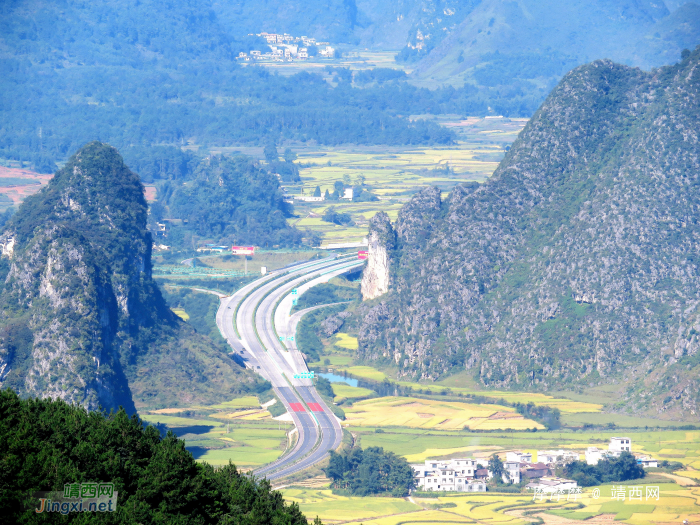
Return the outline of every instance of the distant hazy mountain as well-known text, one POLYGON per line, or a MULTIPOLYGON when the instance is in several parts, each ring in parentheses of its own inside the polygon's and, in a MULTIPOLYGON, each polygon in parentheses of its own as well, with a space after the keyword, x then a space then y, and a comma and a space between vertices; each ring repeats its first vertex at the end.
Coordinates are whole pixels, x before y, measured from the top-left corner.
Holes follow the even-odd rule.
POLYGON ((77 152, 38 195, 27 198, 0 236, 3 251, 0 266, 0 388, 12 388, 23 396, 60 398, 95 410, 100 405, 106 408, 170 405, 226 400, 238 392, 252 391, 261 384, 255 376, 236 365, 222 349, 178 319, 168 308, 151 276, 151 238, 146 229, 147 208, 139 178, 126 167, 116 149, 95 141, 77 152))
MULTIPOLYGON (((403 376, 426 379, 466 370, 483 384, 501 388, 584 388, 612 382, 626 382, 628 389, 624 401, 629 407, 650 408, 696 420, 700 414, 700 112, 700 46, 679 63, 648 73, 602 59, 568 72, 527 125, 489 181, 459 186, 443 201, 437 189, 426 189, 402 208, 392 234, 380 223, 370 233, 370 259, 364 281, 377 283, 381 268, 389 267, 389 292, 368 303, 359 337, 359 354, 364 360, 394 365, 403 376)), ((362 284, 366 298, 376 296, 372 287, 362 284)))
POLYGON ((458 24, 446 25, 451 17, 443 15, 442 24, 423 23, 412 30, 421 34, 417 40, 415 33, 409 36, 409 46, 419 46, 431 51, 417 64, 414 74, 415 80, 459 84, 466 82, 489 86, 509 83, 517 79, 527 79, 538 85, 547 84, 573 67, 592 60, 606 58, 622 63, 647 69, 676 61, 684 48, 693 48, 700 43, 700 3, 687 3, 670 12, 664 4, 650 0, 576 0, 565 2, 550 0, 483 0, 470 3, 470 9, 453 10, 461 19, 458 24))

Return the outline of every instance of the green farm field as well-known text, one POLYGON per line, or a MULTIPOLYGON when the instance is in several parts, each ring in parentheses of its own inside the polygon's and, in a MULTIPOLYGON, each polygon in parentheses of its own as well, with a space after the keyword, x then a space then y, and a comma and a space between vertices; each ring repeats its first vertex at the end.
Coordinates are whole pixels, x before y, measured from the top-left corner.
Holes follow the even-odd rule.
MULTIPOLYGON (((359 70, 381 68, 401 69, 409 73, 412 69, 411 67, 403 64, 397 63, 394 58, 398 51, 371 51, 367 50, 359 51, 350 52, 341 58, 333 59, 318 59, 307 61, 283 62, 269 62, 263 61, 256 63, 256 66, 262 66, 282 75, 289 76, 302 72, 306 72, 324 74, 324 70, 326 66, 344 68, 348 68, 352 70, 359 70)), ((245 62, 241 65, 248 65, 245 62)))
POLYGON ((466 383, 470 381, 450 378, 446 381, 427 384, 399 380, 395 380, 386 372, 370 366, 354 364, 352 350, 357 348, 357 339, 345 333, 338 333, 330 340, 327 352, 320 362, 310 363, 310 366, 322 366, 322 361, 327 359, 336 372, 345 373, 358 378, 381 382, 388 378, 400 385, 410 387, 426 394, 475 395, 506 401, 510 403, 533 403, 537 405, 546 405, 558 409, 568 417, 577 415, 584 419, 592 414, 599 414, 602 407, 600 404, 566 398, 562 396, 557 397, 540 393, 516 392, 489 390, 481 390, 476 388, 456 386, 461 383, 466 383))
POLYGON ((273 421, 269 413, 261 409, 259 401, 253 396, 244 396, 218 405, 181 408, 162 409, 139 415, 146 423, 163 425, 184 440, 187 448, 197 460, 220 466, 232 462, 243 470, 249 470, 276 460, 284 451, 288 442, 287 433, 293 427, 289 424, 273 421))
MULTIPOLYGON (((437 117, 428 117, 455 131, 458 139, 453 145, 441 147, 376 147, 372 146, 304 147, 295 148, 302 183, 285 186, 289 195, 311 195, 318 186, 323 194, 326 190, 333 191, 334 182, 344 181, 357 185, 363 182, 364 188, 379 197, 380 201, 364 202, 334 201, 309 203, 294 201, 296 217, 289 219, 290 224, 321 234, 324 243, 360 241, 366 234, 368 221, 379 211, 385 211, 392 220, 396 220, 400 208, 414 193, 427 186, 437 186, 447 194, 458 184, 470 181, 482 182, 490 177, 510 145, 525 125, 525 119, 489 119, 477 117, 462 118, 454 115, 444 115, 437 117), (355 226, 340 226, 325 222, 320 218, 329 206, 335 206, 338 211, 350 214, 355 226)), ((419 115, 411 118, 425 118, 419 115)))
POLYGON ((371 390, 365 388, 353 387, 344 383, 335 383, 331 386, 335 395, 334 402, 340 402, 349 399, 359 399, 371 396, 374 392, 371 390))

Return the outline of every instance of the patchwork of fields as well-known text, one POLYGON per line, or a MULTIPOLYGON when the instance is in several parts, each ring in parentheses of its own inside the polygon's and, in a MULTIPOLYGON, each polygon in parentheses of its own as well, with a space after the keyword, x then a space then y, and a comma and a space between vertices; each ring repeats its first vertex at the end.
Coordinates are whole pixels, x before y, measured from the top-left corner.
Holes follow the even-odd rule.
POLYGON ((541 519, 545 525, 554 523, 558 525, 579 523, 591 525, 604 523, 621 522, 633 525, 675 523, 681 523, 684 518, 692 523, 700 519, 700 488, 684 488, 677 485, 640 483, 642 490, 642 499, 619 501, 612 498, 612 485, 588 488, 575 500, 566 501, 566 496, 557 501, 540 500, 534 501, 532 495, 500 493, 468 494, 446 494, 438 498, 359 498, 334 495, 330 490, 289 488, 282 491, 285 499, 298 503, 302 511, 310 518, 317 516, 325 523, 335 525, 340 524, 391 525, 418 524, 487 523, 516 525, 532 523, 532 517, 541 519), (646 489, 649 485, 659 488, 658 500, 654 497, 647 499, 646 489), (596 490, 600 493, 596 499, 596 490))
POLYGON ((470 181, 484 182, 493 172, 508 148, 525 125, 525 119, 487 119, 474 117, 440 116, 437 121, 456 132, 459 140, 454 145, 442 147, 365 147, 353 146, 326 148, 296 148, 302 184, 286 186, 290 195, 311 195, 318 186, 322 193, 334 191, 334 183, 341 181, 355 185, 362 185, 382 200, 369 202, 330 201, 315 203, 295 202, 296 219, 290 219, 290 223, 302 229, 308 229, 322 235, 324 243, 358 241, 366 235, 368 220, 379 211, 385 211, 393 221, 397 218, 400 207, 417 191, 426 186, 436 186, 447 193, 459 183, 470 181), (329 206, 334 206, 337 210, 351 215, 355 225, 341 226, 325 222, 320 219, 329 206))
POLYGON ((245 471, 276 460, 286 448, 288 431, 292 428, 290 424, 273 421, 269 412, 261 407, 257 397, 247 396, 217 405, 162 409, 139 415, 143 420, 151 424, 162 425, 184 440, 188 449, 198 461, 205 461, 213 465, 225 465, 230 461, 245 471))

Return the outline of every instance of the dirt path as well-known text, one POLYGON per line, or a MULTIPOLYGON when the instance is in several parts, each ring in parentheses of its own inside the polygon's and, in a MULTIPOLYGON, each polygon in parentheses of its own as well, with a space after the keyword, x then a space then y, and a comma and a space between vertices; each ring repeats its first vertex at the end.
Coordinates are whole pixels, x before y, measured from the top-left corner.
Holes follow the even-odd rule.
POLYGON ((656 475, 663 476, 675 481, 678 485, 686 487, 689 486, 694 486, 698 485, 698 481, 693 479, 678 475, 667 473, 658 472, 654 474, 656 475))
MULTIPOLYGON (((516 509, 504 511, 504 514, 526 519, 530 517, 542 519, 545 525, 582 525, 582 520, 575 520, 559 516, 548 514, 541 512, 527 516, 523 516, 524 511, 532 509, 516 509)), ((585 520, 585 525, 613 525, 615 522, 615 514, 602 514, 585 520)))

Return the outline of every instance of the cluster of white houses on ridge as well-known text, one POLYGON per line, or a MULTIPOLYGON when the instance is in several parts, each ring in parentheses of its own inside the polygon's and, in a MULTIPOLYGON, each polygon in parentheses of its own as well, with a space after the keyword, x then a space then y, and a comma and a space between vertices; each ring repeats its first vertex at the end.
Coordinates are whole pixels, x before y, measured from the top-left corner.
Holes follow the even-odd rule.
POLYGON ((258 50, 252 50, 248 53, 244 52, 240 52, 237 60, 246 62, 253 61, 268 61, 283 62, 281 61, 307 60, 309 57, 317 55, 323 58, 333 58, 335 55, 335 49, 330 46, 328 42, 317 42, 315 38, 310 38, 305 36, 295 37, 286 33, 282 34, 268 33, 264 32, 254 36, 264 37, 272 51, 264 53, 258 50), (310 52, 311 48, 315 51, 310 52))

